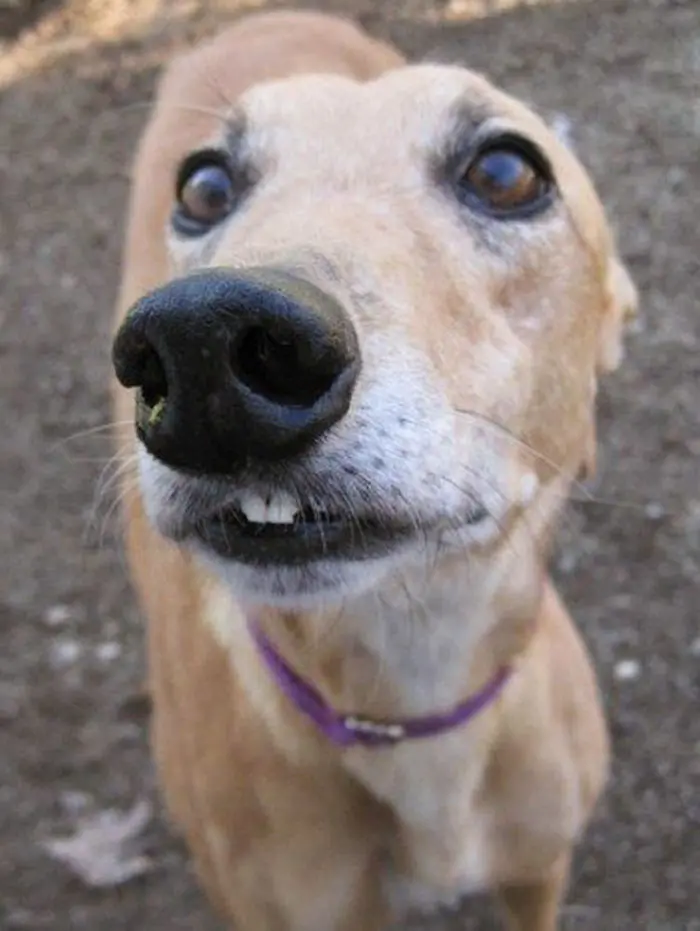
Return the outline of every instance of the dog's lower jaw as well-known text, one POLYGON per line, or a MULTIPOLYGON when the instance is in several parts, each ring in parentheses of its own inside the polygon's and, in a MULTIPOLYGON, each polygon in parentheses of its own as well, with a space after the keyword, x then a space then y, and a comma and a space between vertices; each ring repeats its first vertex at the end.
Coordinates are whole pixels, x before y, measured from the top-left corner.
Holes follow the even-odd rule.
POLYGON ((382 581, 401 563, 402 552, 399 548, 381 557, 361 561, 321 560, 302 566, 280 566, 258 567, 220 558, 198 540, 187 544, 194 555, 230 594, 238 602, 250 609, 262 606, 297 611, 336 610, 346 599, 360 596, 381 586, 382 581))
MULTIPOLYGON (((200 537, 189 536, 180 542, 242 603, 252 606, 264 606, 296 611, 334 609, 354 599, 373 594, 381 599, 387 590, 398 587, 404 593, 408 590, 406 579, 412 579, 411 588, 415 587, 414 608, 430 588, 431 579, 443 565, 457 565, 456 572, 460 574, 459 565, 478 566, 483 556, 483 545, 490 543, 498 545, 499 531, 492 520, 483 522, 488 526, 466 527, 446 533, 438 531, 412 535, 403 535, 393 541, 389 540, 380 552, 370 552, 359 558, 355 555, 316 558, 298 564, 266 563, 252 564, 221 556, 200 537)), ((531 541, 527 541, 527 549, 531 549, 531 541)))

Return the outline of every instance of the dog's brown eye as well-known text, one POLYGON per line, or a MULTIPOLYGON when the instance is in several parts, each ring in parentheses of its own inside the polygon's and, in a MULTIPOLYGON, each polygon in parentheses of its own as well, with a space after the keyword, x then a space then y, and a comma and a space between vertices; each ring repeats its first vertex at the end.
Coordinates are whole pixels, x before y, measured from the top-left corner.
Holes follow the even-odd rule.
POLYGON ((528 215, 547 203, 552 189, 551 173, 544 161, 534 153, 513 142, 501 142, 483 149, 469 164, 460 181, 460 186, 467 199, 493 215, 505 218, 528 215))
POLYGON ((177 205, 173 221, 179 232, 192 235, 204 232, 224 219, 233 209, 235 198, 235 187, 229 170, 222 160, 213 158, 209 160, 200 157, 192 163, 183 165, 177 187, 177 205))
POLYGON ((231 205, 233 188, 229 174, 223 167, 215 165, 205 165, 194 170, 184 185, 180 193, 180 205, 188 217, 199 222, 211 225, 217 222, 227 214, 231 205))

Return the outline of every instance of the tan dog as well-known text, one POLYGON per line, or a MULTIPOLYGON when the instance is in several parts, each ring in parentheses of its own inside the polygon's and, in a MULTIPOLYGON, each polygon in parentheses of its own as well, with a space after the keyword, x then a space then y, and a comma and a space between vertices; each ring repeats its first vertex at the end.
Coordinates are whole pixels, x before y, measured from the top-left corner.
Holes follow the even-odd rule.
MULTIPOLYGON (((570 854, 606 778, 607 742, 597 688, 583 647, 543 568, 553 524, 572 480, 593 461, 596 375, 618 363, 621 320, 634 307, 635 291, 616 257, 600 204, 579 162, 532 112, 468 70, 436 65, 405 67, 397 53, 339 20, 315 14, 281 13, 249 18, 171 65, 137 157, 114 358, 121 384, 137 388, 136 427, 123 431, 119 448, 138 465, 138 480, 127 483, 128 549, 135 582, 148 620, 155 750, 170 809, 187 836, 203 884, 223 914, 242 931, 379 931, 414 908, 430 908, 483 888, 498 893, 516 930, 552 931, 566 884, 570 854)), ((133 422, 133 396, 117 390, 118 420, 133 422)))

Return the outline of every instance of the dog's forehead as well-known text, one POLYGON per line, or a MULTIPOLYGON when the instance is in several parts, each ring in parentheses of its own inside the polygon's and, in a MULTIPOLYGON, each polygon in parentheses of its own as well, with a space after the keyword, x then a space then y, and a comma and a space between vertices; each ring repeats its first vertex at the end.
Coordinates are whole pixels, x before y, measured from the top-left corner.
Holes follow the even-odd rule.
POLYGON ((457 66, 417 65, 393 70, 370 82, 359 82, 335 75, 304 75, 256 86, 241 97, 240 108, 252 134, 258 133, 272 141, 271 132, 279 137, 300 133, 306 137, 323 135, 327 140, 354 139, 359 146, 366 134, 379 135, 390 147, 392 140, 415 143, 419 149, 434 146, 451 134, 460 131, 466 134, 487 119, 503 120, 512 128, 528 134, 545 147, 556 146, 556 141, 543 122, 528 108, 497 89, 479 74, 457 66))
POLYGON ((303 75, 255 86, 241 96, 237 107, 252 158, 264 167, 270 154, 275 168, 298 178, 313 171, 315 177, 379 180, 386 187, 387 177, 411 185, 424 175, 424 162, 456 153, 483 124, 527 137, 544 152, 553 168, 560 194, 581 240, 597 253, 608 249, 608 235, 603 210, 587 172, 576 156, 534 110, 496 87, 480 74, 458 66, 423 64, 396 68, 369 82, 359 82, 336 75, 303 75))

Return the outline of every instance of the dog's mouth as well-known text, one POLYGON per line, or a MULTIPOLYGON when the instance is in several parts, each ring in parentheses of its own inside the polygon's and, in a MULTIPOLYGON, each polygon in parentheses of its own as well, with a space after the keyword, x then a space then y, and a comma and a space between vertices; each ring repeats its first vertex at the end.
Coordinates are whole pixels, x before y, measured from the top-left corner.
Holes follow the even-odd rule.
POLYGON ((320 559, 368 559, 382 555, 408 539, 416 530, 410 522, 379 513, 354 513, 349 510, 331 509, 313 504, 300 505, 281 497, 266 500, 260 497, 249 495, 212 513, 195 523, 194 532, 200 543, 220 557, 259 566, 272 565, 299 565, 320 559))

